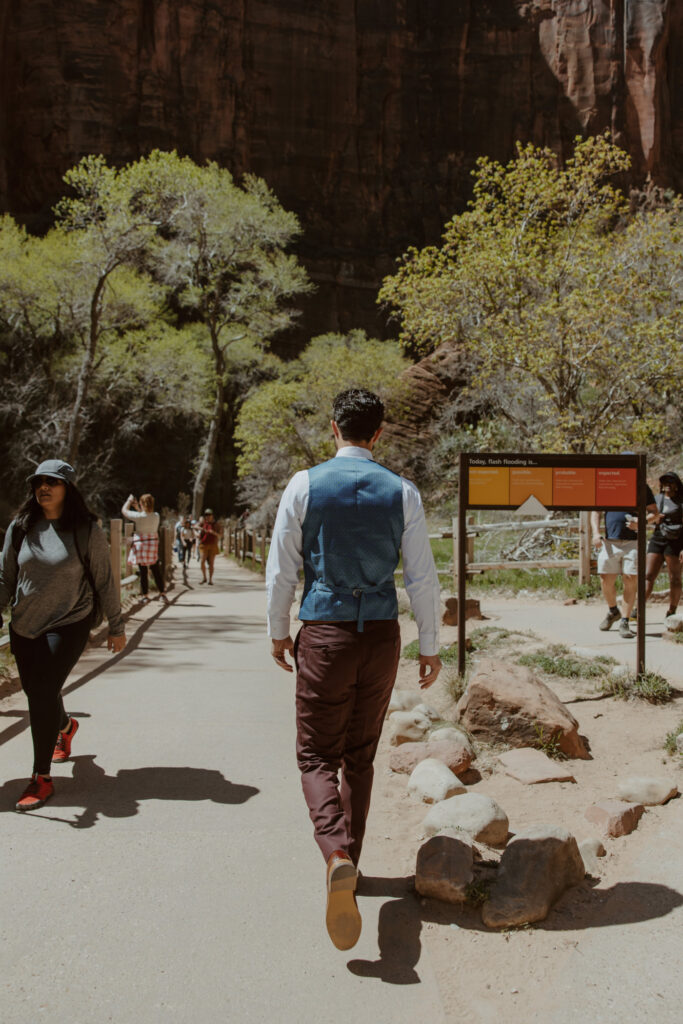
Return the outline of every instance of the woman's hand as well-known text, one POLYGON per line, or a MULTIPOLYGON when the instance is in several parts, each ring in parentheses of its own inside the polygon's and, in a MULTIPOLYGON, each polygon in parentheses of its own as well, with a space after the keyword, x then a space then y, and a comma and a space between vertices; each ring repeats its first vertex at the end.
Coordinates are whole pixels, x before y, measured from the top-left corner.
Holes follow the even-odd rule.
POLYGON ((107 648, 115 654, 121 652, 125 648, 127 640, 124 632, 124 634, 117 636, 108 635, 107 640, 107 648))

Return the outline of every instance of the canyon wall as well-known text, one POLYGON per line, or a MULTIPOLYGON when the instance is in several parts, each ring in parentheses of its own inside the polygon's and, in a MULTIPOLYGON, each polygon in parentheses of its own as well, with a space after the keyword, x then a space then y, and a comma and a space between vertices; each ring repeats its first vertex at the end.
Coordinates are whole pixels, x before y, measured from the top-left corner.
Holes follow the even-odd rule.
POLYGON ((159 147, 222 163, 238 175, 248 170, 264 176, 286 207, 298 212, 305 232, 298 249, 319 289, 307 303, 300 335, 361 326, 377 334, 387 330, 374 304, 378 283, 407 245, 437 241, 444 221, 467 202, 472 165, 480 153, 508 159, 517 139, 549 145, 560 154, 569 153, 574 136, 609 129, 632 156, 634 181, 652 180, 683 190, 683 1, 671 0, 303 0, 0 0, 0 206, 37 230, 46 227, 65 170, 87 152, 100 152, 113 162, 124 163, 159 147))

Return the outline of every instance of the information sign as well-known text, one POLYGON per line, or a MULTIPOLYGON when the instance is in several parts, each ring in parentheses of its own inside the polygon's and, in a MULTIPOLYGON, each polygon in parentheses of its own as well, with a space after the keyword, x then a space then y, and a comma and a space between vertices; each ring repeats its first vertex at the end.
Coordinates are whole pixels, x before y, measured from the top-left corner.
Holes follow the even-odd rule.
POLYGON ((469 509, 516 509, 530 497, 535 497, 546 509, 563 510, 626 509, 633 512, 637 504, 637 472, 635 464, 639 456, 596 456, 528 455, 481 453, 475 455, 467 453, 467 504, 469 509))
MULTIPOLYGON (((460 453, 460 480, 458 528, 458 669, 463 674, 465 667, 466 528, 466 510, 489 509, 520 511, 524 505, 537 515, 543 511, 598 511, 621 510, 636 514, 640 522, 645 523, 646 485, 646 460, 644 455, 563 455, 532 453, 460 453)), ((646 532, 644 528, 638 531, 638 578, 637 601, 639 609, 645 606, 645 560, 646 532)), ((644 615, 639 615, 637 626, 637 672, 642 673, 645 667, 645 646, 644 615)))

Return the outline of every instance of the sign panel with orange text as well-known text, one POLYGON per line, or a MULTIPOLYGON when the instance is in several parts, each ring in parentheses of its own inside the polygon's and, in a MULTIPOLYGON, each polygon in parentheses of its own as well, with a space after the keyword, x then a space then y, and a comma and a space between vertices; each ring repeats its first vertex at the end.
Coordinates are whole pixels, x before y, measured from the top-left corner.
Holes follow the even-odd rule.
POLYGON ((637 503, 637 455, 566 455, 510 453, 465 453, 466 469, 464 482, 467 488, 466 507, 473 509, 516 509, 533 497, 548 510, 573 510, 610 509, 635 510, 637 503))

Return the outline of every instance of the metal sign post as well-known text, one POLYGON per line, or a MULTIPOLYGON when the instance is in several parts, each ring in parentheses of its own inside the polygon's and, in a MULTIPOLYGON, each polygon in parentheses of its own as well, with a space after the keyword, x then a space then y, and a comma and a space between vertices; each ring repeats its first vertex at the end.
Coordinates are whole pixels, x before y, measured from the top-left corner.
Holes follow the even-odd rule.
POLYGON ((541 507, 547 511, 634 511, 638 518, 637 543, 637 606, 638 610, 636 659, 638 675, 645 671, 645 610, 646 500, 646 455, 558 455, 542 453, 461 453, 459 458, 458 541, 457 545, 458 649, 458 672, 464 675, 466 660, 466 589, 467 509, 512 510, 524 515, 527 509, 541 507))

